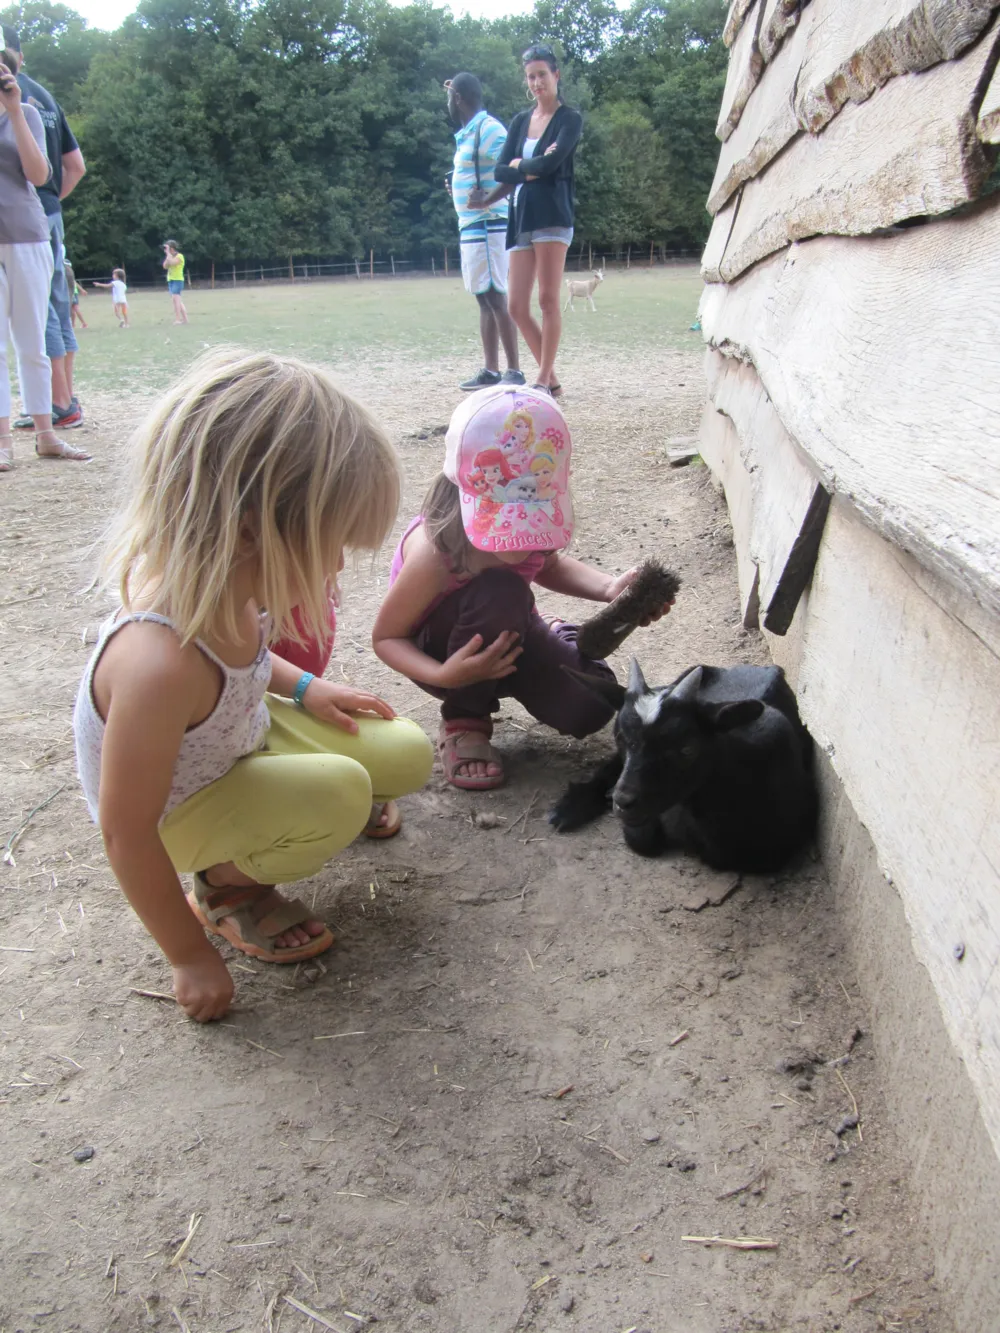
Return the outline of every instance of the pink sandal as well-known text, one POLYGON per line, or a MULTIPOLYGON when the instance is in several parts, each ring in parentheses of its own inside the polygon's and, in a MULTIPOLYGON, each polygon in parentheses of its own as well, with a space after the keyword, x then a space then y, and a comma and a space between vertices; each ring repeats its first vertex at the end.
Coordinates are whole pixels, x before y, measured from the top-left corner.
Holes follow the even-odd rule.
POLYGON ((473 791, 488 790, 501 786, 505 780, 501 757, 490 743, 493 728, 490 719, 465 718, 442 721, 438 737, 438 748, 447 781, 459 789, 473 791), (502 771, 491 776, 464 776, 457 773, 457 768, 472 762, 495 763, 502 771))

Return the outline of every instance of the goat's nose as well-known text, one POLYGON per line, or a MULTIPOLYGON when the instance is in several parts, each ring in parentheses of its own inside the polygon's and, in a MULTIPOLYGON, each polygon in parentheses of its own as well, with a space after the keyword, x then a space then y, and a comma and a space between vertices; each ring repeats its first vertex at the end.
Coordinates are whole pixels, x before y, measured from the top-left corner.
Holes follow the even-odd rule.
POLYGON ((616 790, 613 797, 613 804, 616 809, 623 810, 627 810, 636 804, 637 796, 635 792, 627 789, 622 790, 616 790))

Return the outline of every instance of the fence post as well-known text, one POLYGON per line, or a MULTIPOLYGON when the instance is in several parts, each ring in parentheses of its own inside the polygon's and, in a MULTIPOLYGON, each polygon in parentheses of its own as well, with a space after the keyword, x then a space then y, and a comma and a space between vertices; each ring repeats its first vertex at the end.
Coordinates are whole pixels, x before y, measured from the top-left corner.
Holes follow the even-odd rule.
POLYGON ((652 240, 650 243, 650 247, 649 268, 653 267, 654 259, 654 243, 652 240))
POLYGON ((627 256, 626 269, 630 269, 631 249, 631 244, 629 244, 627 252, 627 256))
POLYGON ((394 256, 390 253, 390 259, 392 272, 392 276, 395 277, 395 271, 394 256))
POLYGON ((592 271, 593 266, 592 243, 589 243, 588 248, 588 266, 592 271))
POLYGON ((232 269, 232 284, 235 289, 236 283, 236 267, 234 262, 232 269))
POLYGON ((448 252, 448 248, 446 245, 444 248, 445 272, 445 277, 449 276, 449 267, 448 252))
POLYGON ((436 276, 436 269, 435 260, 432 254, 432 276, 436 276))
POLYGON ((263 265, 261 265, 260 268, 260 279, 262 283, 264 279, 264 272, 263 265))
POLYGON ((211 289, 214 290, 215 288, 215 264, 214 259, 211 264, 211 289))
POLYGON ((373 279, 374 273, 374 253, 373 248, 370 251, 370 278, 373 279))
POLYGON ((354 262, 356 273, 356 277, 360 282, 360 268, 359 261, 355 258, 354 262))

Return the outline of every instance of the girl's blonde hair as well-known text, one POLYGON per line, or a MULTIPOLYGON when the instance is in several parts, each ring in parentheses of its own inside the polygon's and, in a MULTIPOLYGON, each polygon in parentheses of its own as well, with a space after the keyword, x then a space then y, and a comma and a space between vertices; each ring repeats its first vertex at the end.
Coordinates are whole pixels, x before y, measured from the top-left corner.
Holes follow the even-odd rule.
POLYGON ((512 436, 514 425, 518 421, 528 424, 529 432, 525 445, 529 447, 535 444, 535 433, 533 417, 524 409, 515 409, 508 415, 503 424, 503 431, 512 436))
POLYGON ((399 504, 399 465, 394 449, 368 412, 336 387, 322 370, 289 357, 227 350, 206 354, 163 397, 137 432, 131 495, 112 532, 104 560, 105 578, 116 583, 125 608, 140 594, 148 607, 169 617, 184 643, 208 630, 237 640, 240 611, 229 587, 235 566, 249 555, 256 559, 260 600, 271 616, 275 634, 301 638, 290 614, 298 606, 306 633, 320 633, 328 624, 327 582, 335 577, 338 557, 345 548, 377 549, 392 526, 399 504))
POLYGON ((421 510, 425 533, 433 546, 447 561, 454 572, 460 573, 468 572, 468 559, 472 548, 465 530, 461 512, 461 498, 458 486, 442 472, 435 478, 425 496, 421 510))

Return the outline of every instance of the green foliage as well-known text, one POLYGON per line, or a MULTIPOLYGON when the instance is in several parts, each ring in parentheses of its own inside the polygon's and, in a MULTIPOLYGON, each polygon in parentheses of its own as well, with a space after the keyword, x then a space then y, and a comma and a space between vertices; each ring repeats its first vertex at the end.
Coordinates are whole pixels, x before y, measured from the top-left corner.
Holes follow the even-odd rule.
POLYGON ((491 21, 459 18, 425 0, 397 8, 386 0, 148 0, 112 35, 92 30, 74 10, 47 0, 31 0, 1 12, 21 32, 28 70, 53 91, 67 110, 88 164, 89 175, 65 205, 72 252, 80 272, 97 272, 123 262, 134 277, 154 275, 157 248, 165 235, 177 236, 190 262, 326 257, 361 258, 370 250, 423 259, 456 242, 454 213, 443 183, 454 153, 442 82, 463 68, 481 75, 489 109, 506 122, 526 105, 519 54, 532 40, 550 40, 563 59, 563 95, 586 112, 585 135, 578 154, 578 240, 606 247, 658 243, 697 248, 708 232, 704 202, 718 153, 713 126, 725 76, 724 0, 641 0, 624 13, 610 0, 536 0, 535 14, 491 21))

